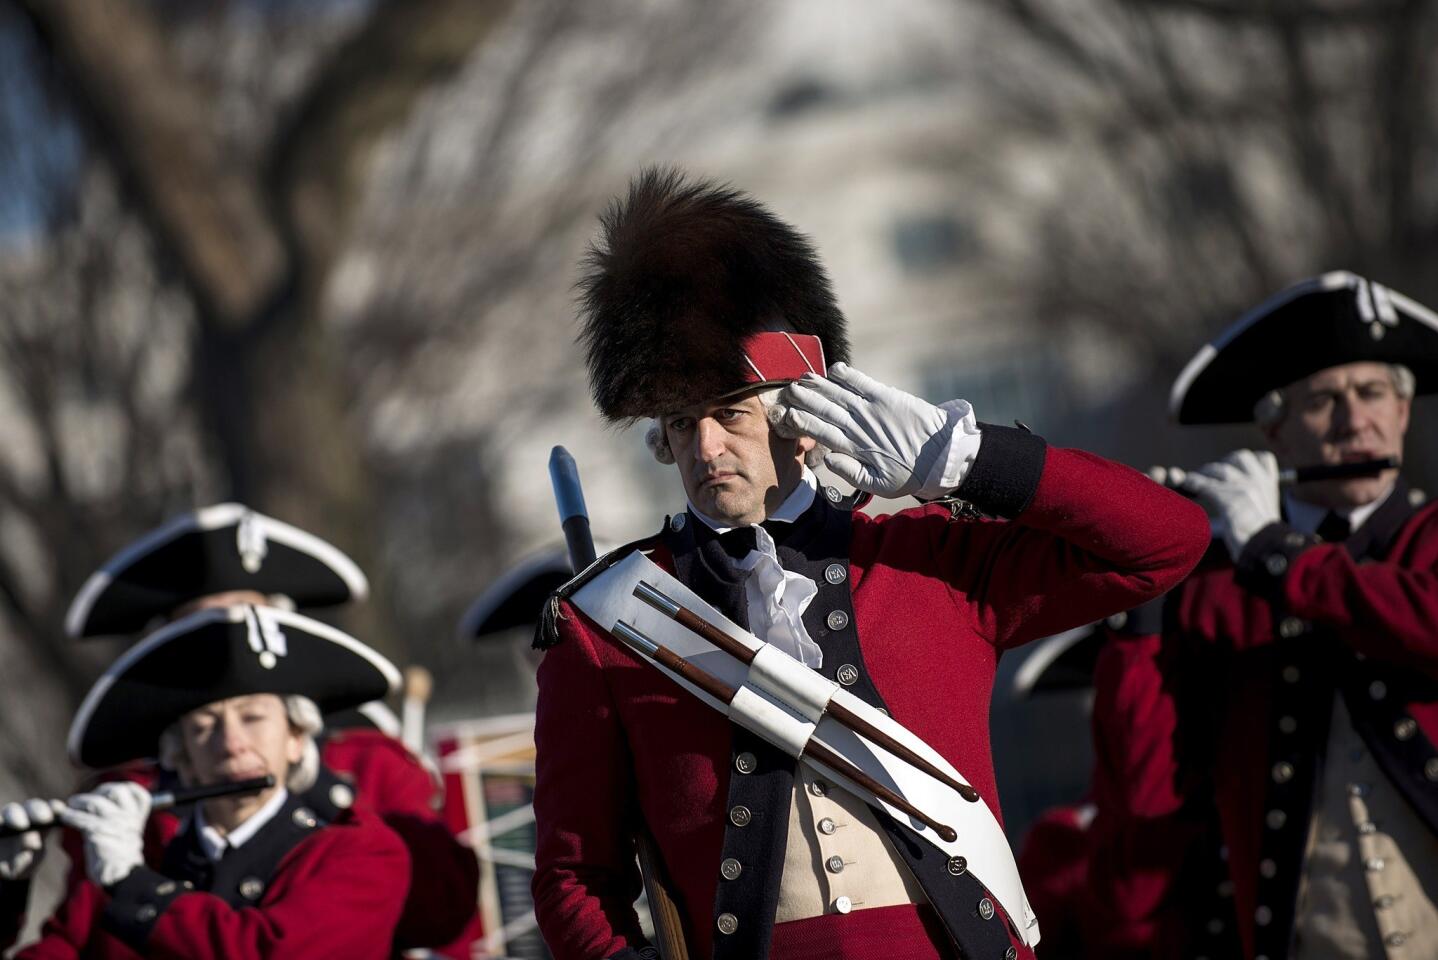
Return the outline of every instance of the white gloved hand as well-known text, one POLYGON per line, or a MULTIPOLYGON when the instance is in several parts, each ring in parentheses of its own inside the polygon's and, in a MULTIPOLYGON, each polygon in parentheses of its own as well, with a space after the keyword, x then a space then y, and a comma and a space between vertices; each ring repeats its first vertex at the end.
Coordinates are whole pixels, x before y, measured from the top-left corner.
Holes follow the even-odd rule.
POLYGON ((1193 495, 1214 522, 1215 532, 1222 538, 1235 562, 1252 536, 1265 527, 1280 520, 1278 466, 1273 454, 1265 451, 1237 450, 1219 461, 1205 465, 1184 475, 1180 486, 1193 495))
POLYGON ((26 879, 34 872, 43 855, 44 839, 39 829, 54 822, 56 808, 64 805, 59 801, 29 799, 22 803, 12 802, 0 807, 0 825, 6 832, 21 831, 17 834, 0 837, 0 880, 18 881, 26 879))
POLYGON ((831 450, 824 463, 839 477, 862 491, 890 499, 908 495, 929 500, 947 495, 959 486, 978 449, 981 435, 969 403, 958 399, 940 406, 881 383, 842 363, 829 366, 827 379, 808 375, 786 387, 779 397, 780 424, 814 439, 831 450))
POLYGON ((108 888, 126 878, 136 868, 143 864, 143 832, 150 811, 151 799, 149 792, 134 782, 108 782, 100 785, 92 792, 75 795, 59 815, 63 823, 83 833, 87 876, 101 888, 108 888))

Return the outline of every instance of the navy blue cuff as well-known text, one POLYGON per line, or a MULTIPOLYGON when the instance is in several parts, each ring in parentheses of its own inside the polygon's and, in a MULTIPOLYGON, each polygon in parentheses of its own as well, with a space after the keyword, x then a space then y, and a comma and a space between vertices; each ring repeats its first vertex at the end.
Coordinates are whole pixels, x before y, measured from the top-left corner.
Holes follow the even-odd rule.
POLYGON ((1249 591, 1272 600, 1282 600, 1284 582, 1293 562, 1301 553, 1322 542, 1317 536, 1300 533, 1283 522, 1275 522, 1263 528, 1245 544, 1236 562, 1236 582, 1249 591))
POLYGON ((980 423, 981 437, 979 449, 963 481, 955 492, 956 497, 969 503, 985 514, 1011 519, 1022 514, 1032 500, 1040 482, 1046 457, 1047 444, 1043 439, 1024 429, 980 423))
POLYGON ((101 915, 101 924, 109 932, 137 951, 142 953, 155 924, 174 899, 192 888, 191 884, 175 881, 146 866, 140 866, 118 883, 109 888, 111 898, 101 915))

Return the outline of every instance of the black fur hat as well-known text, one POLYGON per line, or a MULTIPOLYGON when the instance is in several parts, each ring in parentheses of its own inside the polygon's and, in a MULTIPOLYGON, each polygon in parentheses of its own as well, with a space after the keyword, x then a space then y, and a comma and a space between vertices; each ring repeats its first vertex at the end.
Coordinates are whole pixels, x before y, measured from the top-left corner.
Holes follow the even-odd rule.
POLYGON ((581 330, 593 397, 602 415, 611 422, 626 422, 695 404, 743 388, 747 372, 740 341, 752 334, 771 329, 819 336, 828 362, 847 361, 849 349, 844 318, 837 305, 827 276, 809 240, 753 199, 725 185, 691 180, 672 168, 648 168, 631 183, 627 197, 613 203, 601 218, 602 232, 585 259, 579 283, 581 330))

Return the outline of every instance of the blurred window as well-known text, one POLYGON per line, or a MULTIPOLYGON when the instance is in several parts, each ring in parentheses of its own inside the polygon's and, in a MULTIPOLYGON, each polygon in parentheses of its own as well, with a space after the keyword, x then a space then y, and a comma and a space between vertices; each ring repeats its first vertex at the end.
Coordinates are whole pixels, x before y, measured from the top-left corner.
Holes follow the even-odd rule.
POLYGON ((922 214, 901 217, 894 222, 891 233, 893 255, 905 270, 912 273, 927 273, 976 256, 981 248, 975 231, 969 223, 951 214, 922 214))
POLYGON ((920 371, 922 395, 933 402, 941 403, 958 397, 970 401, 980 421, 1010 426, 1015 419, 1028 423, 1039 433, 1062 417, 1071 402, 1069 378, 1054 351, 1046 345, 1031 342, 985 353, 980 357, 960 355, 927 363, 920 371))

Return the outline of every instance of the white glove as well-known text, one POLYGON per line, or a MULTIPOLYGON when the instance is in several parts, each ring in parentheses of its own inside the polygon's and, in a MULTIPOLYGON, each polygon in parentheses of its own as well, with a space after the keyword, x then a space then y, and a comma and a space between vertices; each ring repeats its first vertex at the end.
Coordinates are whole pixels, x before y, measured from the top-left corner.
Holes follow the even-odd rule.
POLYGON ((27 879, 38 865, 43 854, 44 838, 39 828, 54 822, 56 808, 64 805, 59 801, 29 799, 22 803, 12 802, 0 807, 0 829, 7 831, 24 831, 14 835, 0 837, 0 880, 17 881, 27 879))
POLYGON ((149 792, 134 782, 107 782, 98 786, 95 791, 74 796, 59 815, 63 823, 83 833, 87 876, 101 888, 108 888, 126 878, 136 868, 143 864, 143 832, 150 811, 151 799, 149 792))
POLYGON ((957 399, 940 406, 878 382, 841 362, 829 367, 827 379, 809 375, 788 385, 780 395, 781 423, 831 449, 824 462, 839 477, 862 491, 890 499, 909 495, 929 500, 947 495, 959 486, 978 449, 981 436, 970 404, 957 399))
POLYGON ((1181 488, 1191 493, 1212 519, 1215 533, 1222 537, 1233 559, 1237 560, 1247 542, 1261 529, 1280 520, 1278 466, 1274 455, 1265 451, 1237 450, 1219 461, 1205 465, 1183 476, 1181 488))

